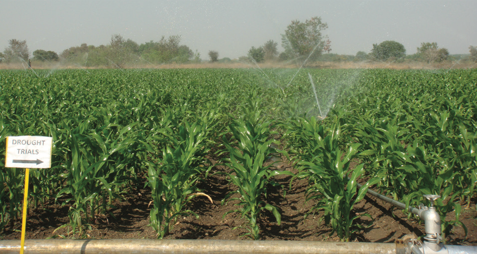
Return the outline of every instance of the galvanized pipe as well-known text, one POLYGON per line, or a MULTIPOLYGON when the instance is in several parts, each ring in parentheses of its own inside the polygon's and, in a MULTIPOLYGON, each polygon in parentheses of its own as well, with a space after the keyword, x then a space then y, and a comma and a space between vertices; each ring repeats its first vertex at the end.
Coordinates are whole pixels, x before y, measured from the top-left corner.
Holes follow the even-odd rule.
POLYGON ((450 245, 445 245, 445 249, 446 248, 448 253, 451 254, 473 254, 477 253, 477 246, 468 246, 450 245))
MULTIPOLYGON (((77 254, 96 253, 172 253, 176 254, 217 253, 278 253, 298 253, 344 253, 348 254, 355 253, 405 253, 404 245, 397 245, 393 243, 329 242, 301 241, 261 241, 239 240, 159 240, 143 239, 89 240, 78 240, 55 239, 51 240, 27 240, 25 243, 25 253, 52 254, 59 253, 66 254, 73 253, 77 254)), ((0 253, 19 253, 20 247, 20 240, 2 240, 0 243, 0 253)))
MULTIPOLYGON (((425 241, 422 247, 412 245, 409 247, 412 254, 431 254, 435 253, 446 254, 466 254, 477 253, 477 246, 469 246, 449 245, 445 245, 434 243, 429 241, 425 241), (439 250, 432 249, 436 245, 440 246, 439 250)), ((368 189, 367 193, 368 193, 394 205, 402 209, 406 208, 405 204, 387 197, 376 192, 372 190, 368 189)), ((431 211, 432 206, 428 209, 418 209, 410 206, 409 209, 412 213, 420 217, 426 217, 426 212, 431 211)), ((428 227, 428 224, 434 225, 436 223, 428 222, 428 220, 437 220, 433 217, 431 218, 424 218, 426 221, 426 233, 430 233, 427 231, 440 231, 440 223, 438 229, 434 229, 430 230, 428 227)), ((363 186, 358 183, 358 187, 360 188, 363 186)))
MULTIPOLYGON (((368 193, 374 196, 392 204, 402 209, 406 209, 406 205, 403 203, 392 199, 378 193, 370 189, 368 189, 367 192, 368 193)), ((419 213, 419 209, 409 206, 409 211, 418 216, 420 216, 419 213)), ((358 183, 358 187, 361 188, 362 186, 362 185, 358 183)))
POLYGON ((445 245, 441 244, 441 248, 437 251, 430 248, 424 243, 425 244, 420 246, 412 245, 410 246, 412 254, 473 254, 477 253, 477 246, 467 246, 449 245, 445 245))

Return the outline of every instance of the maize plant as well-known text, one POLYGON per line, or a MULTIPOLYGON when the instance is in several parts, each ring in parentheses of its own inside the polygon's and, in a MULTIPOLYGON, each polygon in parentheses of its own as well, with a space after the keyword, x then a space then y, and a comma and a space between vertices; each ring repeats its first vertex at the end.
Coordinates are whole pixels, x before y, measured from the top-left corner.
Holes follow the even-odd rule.
MULTIPOLYGON (((357 191, 358 181, 365 171, 362 164, 358 165, 354 168, 350 168, 350 164, 353 159, 357 157, 359 144, 350 144, 346 152, 342 152, 338 144, 341 132, 339 127, 334 127, 333 129, 324 131, 320 128, 321 132, 316 132, 312 137, 308 136, 302 136, 302 142, 307 142, 306 147, 313 147, 313 153, 304 152, 299 164, 304 168, 296 177, 308 179, 309 183, 306 193, 306 201, 315 200, 316 204, 313 207, 307 214, 308 215, 317 211, 323 210, 324 214, 322 218, 326 224, 331 225, 332 229, 330 236, 336 232, 339 238, 343 241, 349 241, 352 234, 363 227, 362 225, 355 223, 355 220, 363 216, 372 217, 368 214, 356 215, 352 212, 354 205, 363 199, 369 187, 377 183, 380 178, 373 178, 369 180, 357 191)), ((315 122, 303 122, 303 128, 312 129, 316 126, 315 122)))
POLYGON ((457 173, 456 171, 448 168, 441 168, 438 170, 432 163, 435 159, 427 153, 425 148, 417 146, 408 147, 407 159, 406 165, 400 167, 415 171, 418 178, 416 179, 418 187, 409 190, 409 194, 405 195, 402 199, 408 206, 411 205, 417 207, 419 203, 424 201, 423 195, 430 194, 438 195, 441 197, 435 201, 435 205, 441 218, 441 229, 445 240, 445 235, 448 235, 453 226, 457 225, 462 226, 467 234, 467 230, 464 224, 459 221, 459 217, 461 212, 461 208, 460 204, 456 203, 456 198, 460 195, 460 191, 453 182, 457 173), (450 221, 446 219, 446 214, 452 211, 455 211, 455 219, 450 221))
POLYGON ((118 133, 118 137, 111 139, 111 135, 116 132, 115 130, 117 126, 110 125, 99 133, 95 132, 88 134, 83 133, 88 129, 88 123, 84 123, 72 132, 71 147, 71 164, 65 177, 67 181, 68 185, 57 193, 57 198, 68 194, 72 196, 66 202, 74 202, 69 211, 70 223, 75 233, 77 227, 81 234, 83 227, 83 216, 88 224, 93 220, 101 207, 105 213, 112 200, 119 198, 118 194, 120 189, 127 184, 127 176, 124 172, 126 169, 124 164, 133 163, 129 157, 130 149, 136 141, 129 137, 123 137, 127 131, 131 130, 132 126, 123 127, 118 133), (105 141, 101 135, 105 135, 105 141))
POLYGON ((165 235, 179 214, 187 210, 187 202, 198 191, 195 185, 206 173, 208 166, 204 158, 229 154, 229 179, 239 188, 239 211, 247 221, 248 234, 254 239, 259 238, 260 212, 268 208, 279 222, 279 210, 266 203, 267 187, 276 173, 263 165, 264 158, 274 152, 270 142, 275 130, 283 131, 287 147, 302 177, 309 178, 308 199, 312 199, 328 209, 318 207, 314 210, 326 211, 326 219, 345 240, 347 226, 355 230, 356 220, 346 215, 362 194, 346 177, 370 177, 370 185, 379 177, 376 190, 412 205, 422 202, 422 194, 438 194, 443 197, 435 203, 443 219, 447 213, 454 212, 458 220, 442 222, 444 234, 459 223, 460 205, 469 207, 476 195, 477 171, 476 158, 477 74, 476 69, 440 71, 410 70, 336 70, 310 69, 298 73, 291 69, 253 71, 246 69, 188 70, 59 70, 53 73, 10 70, 0 70, 0 226, 18 221, 24 177, 22 170, 4 168, 5 136, 40 135, 53 137, 52 169, 31 171, 29 201, 35 206, 45 202, 65 200, 70 209, 70 224, 80 230, 98 214, 110 212, 113 200, 132 193, 131 183, 142 187, 146 176, 149 187, 153 188, 154 212, 151 222, 161 237, 165 235), (328 116, 316 121, 317 109, 328 116), (186 195, 179 194, 176 188, 187 188, 186 195), (350 168, 350 160, 363 165, 350 168), (340 126, 340 135, 336 134, 335 126, 340 126), (316 83, 316 94, 311 86, 311 82, 316 83), (196 133, 191 126, 204 130, 196 133), (192 135, 194 140, 188 140, 187 135, 192 135))
POLYGON ((149 164, 147 185, 151 188, 151 192, 153 200, 153 206, 150 212, 150 224, 158 234, 158 238, 162 239, 172 229, 173 223, 178 216, 183 216, 192 214, 198 218, 197 214, 189 209, 185 209, 188 201, 192 199, 198 190, 196 186, 198 181, 203 173, 207 172, 205 155, 207 154, 208 150, 205 143, 207 131, 206 126, 199 123, 189 124, 185 121, 183 125, 179 126, 176 133, 173 132, 168 138, 171 143, 164 148, 162 152, 162 158, 155 163, 151 162, 149 164))
MULTIPOLYGON (((275 207, 265 202, 262 198, 267 196, 267 186, 273 176, 280 174, 292 174, 287 171, 280 172, 271 170, 270 166, 264 166, 264 161, 273 153, 277 152, 270 144, 277 142, 268 138, 274 133, 269 130, 274 126, 267 122, 259 122, 259 115, 255 115, 252 120, 237 120, 232 122, 229 126, 235 142, 229 141, 224 137, 223 141, 230 156, 230 162, 226 164, 233 170, 233 173, 226 173, 232 183, 238 187, 238 193, 241 195, 237 198, 232 198, 229 200, 238 200, 240 208, 226 213, 224 217, 230 213, 240 213, 242 218, 246 218, 249 223, 247 226, 238 226, 241 228, 246 228, 248 232, 242 236, 248 236, 257 241, 260 236, 259 222, 261 211, 266 210, 271 211, 279 226, 281 222, 281 216, 279 210, 275 207)), ((228 196, 235 194, 231 192, 228 196)))

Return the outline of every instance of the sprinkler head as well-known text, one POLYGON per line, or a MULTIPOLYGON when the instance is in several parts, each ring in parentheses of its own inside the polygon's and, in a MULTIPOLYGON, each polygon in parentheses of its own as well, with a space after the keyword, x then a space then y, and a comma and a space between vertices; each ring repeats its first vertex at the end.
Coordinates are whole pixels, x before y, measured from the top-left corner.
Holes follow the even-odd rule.
POLYGON ((436 195, 428 194, 429 195, 424 195, 424 197, 430 201, 431 201, 430 206, 430 207, 434 207, 434 204, 435 200, 436 200, 441 197, 440 195, 436 195))

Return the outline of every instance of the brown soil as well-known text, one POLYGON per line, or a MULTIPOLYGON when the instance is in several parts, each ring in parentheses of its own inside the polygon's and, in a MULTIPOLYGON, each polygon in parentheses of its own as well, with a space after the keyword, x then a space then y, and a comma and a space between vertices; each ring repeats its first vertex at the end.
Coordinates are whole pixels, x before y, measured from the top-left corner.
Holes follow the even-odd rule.
MULTIPOLYGON (((121 200, 114 203, 115 208, 109 210, 110 214, 99 216, 83 234, 68 235, 69 227, 60 227, 68 222, 68 207, 55 204, 53 199, 39 207, 29 209, 26 239, 67 238, 114 239, 156 239, 156 233, 148 224, 150 194, 148 189, 138 189, 131 187, 130 195, 121 200)), ((304 215, 314 205, 312 201, 305 203, 306 180, 295 180, 289 190, 290 176, 280 175, 274 179, 284 186, 284 189, 269 187, 268 202, 280 209, 282 216, 282 222, 279 226, 271 213, 263 213, 261 219, 261 240, 295 240, 318 241, 340 241, 336 235, 329 236, 332 229, 320 221, 321 213, 311 215, 304 219, 304 215), (282 194, 286 189, 286 195, 282 194)), ((170 234, 166 235, 166 239, 225 239, 230 240, 247 239, 241 236, 246 230, 233 228, 241 225, 246 221, 237 214, 229 214, 223 217, 226 212, 235 209, 234 201, 221 206, 221 201, 227 194, 236 190, 233 185, 229 184, 225 176, 218 174, 211 174, 207 180, 199 184, 199 188, 213 199, 213 204, 204 196, 198 196, 191 201, 188 208, 200 215, 199 220, 192 216, 179 218, 170 234)), ((369 242, 393 242, 407 235, 423 236, 425 226, 416 219, 407 217, 402 211, 395 209, 387 203, 369 195, 354 207, 354 214, 361 214, 368 213, 375 221, 363 216, 359 222, 371 225, 353 234, 352 241, 369 242)), ((469 209, 463 211, 460 218, 469 231, 466 239, 463 228, 459 227, 454 228, 452 233, 447 239, 449 244, 470 245, 477 244, 477 213, 475 209, 475 199, 469 209)), ((0 239, 20 239, 21 219, 15 221, 13 228, 7 228, 0 235, 0 239)), ((276 164, 278 169, 294 170, 287 164, 281 162, 276 164)), ((218 166, 212 173, 227 170, 218 166)), ((454 214, 450 213, 448 219, 454 218, 454 214)))

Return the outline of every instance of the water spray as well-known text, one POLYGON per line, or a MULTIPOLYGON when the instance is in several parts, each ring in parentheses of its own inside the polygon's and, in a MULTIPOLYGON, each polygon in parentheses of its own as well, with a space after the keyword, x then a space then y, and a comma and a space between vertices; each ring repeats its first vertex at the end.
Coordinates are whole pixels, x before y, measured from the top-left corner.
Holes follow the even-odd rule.
POLYGON ((25 70, 30 69, 39 79, 40 77, 30 66, 29 68, 25 67, 24 63, 27 64, 25 60, 18 56, 17 55, 18 59, 20 59, 22 62, 22 66, 23 66, 25 70))
POLYGON ((319 118, 324 119, 318 99, 314 83, 312 77, 310 73, 308 73, 309 78, 312 86, 315 97, 318 107, 320 113, 319 118))
POLYGON ((122 68, 113 61, 106 57, 104 57, 108 60, 119 69, 122 69, 120 70, 124 69, 122 68))
POLYGON ((255 59, 252 58, 252 61, 255 65, 268 80, 273 83, 276 87, 281 89, 284 94, 284 89, 274 82, 260 67, 255 60, 255 59))
POLYGON ((294 79, 298 73, 306 63, 309 59, 311 56, 315 51, 320 44, 318 43, 313 49, 311 52, 299 68, 295 74, 287 85, 287 87, 289 86, 294 79))

